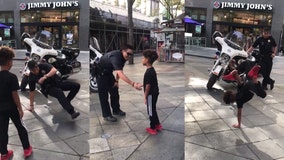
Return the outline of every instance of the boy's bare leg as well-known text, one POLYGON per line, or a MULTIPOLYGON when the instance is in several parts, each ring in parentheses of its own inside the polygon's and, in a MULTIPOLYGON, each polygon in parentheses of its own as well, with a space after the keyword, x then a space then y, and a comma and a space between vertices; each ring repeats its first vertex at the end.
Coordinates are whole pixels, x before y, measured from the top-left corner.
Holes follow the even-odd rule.
POLYGON ((238 123, 233 125, 234 128, 240 128, 241 126, 241 120, 242 108, 238 108, 237 118, 238 122, 238 123))

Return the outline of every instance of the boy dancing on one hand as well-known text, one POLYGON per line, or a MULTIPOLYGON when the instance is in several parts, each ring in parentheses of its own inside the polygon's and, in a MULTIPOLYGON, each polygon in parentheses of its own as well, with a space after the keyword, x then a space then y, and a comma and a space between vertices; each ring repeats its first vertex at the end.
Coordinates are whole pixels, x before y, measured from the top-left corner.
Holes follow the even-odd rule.
POLYGON ((248 74, 248 75, 251 79, 242 86, 238 88, 237 93, 235 93, 232 91, 226 91, 224 94, 223 99, 226 104, 229 104, 235 102, 237 103, 238 112, 237 115, 238 123, 233 125, 234 128, 240 128, 241 126, 241 117, 243 105, 245 103, 252 99, 254 95, 254 93, 258 96, 262 98, 264 98, 266 97, 266 93, 263 89, 260 83, 260 82, 257 81, 257 78, 260 66, 257 65, 253 67, 248 74))

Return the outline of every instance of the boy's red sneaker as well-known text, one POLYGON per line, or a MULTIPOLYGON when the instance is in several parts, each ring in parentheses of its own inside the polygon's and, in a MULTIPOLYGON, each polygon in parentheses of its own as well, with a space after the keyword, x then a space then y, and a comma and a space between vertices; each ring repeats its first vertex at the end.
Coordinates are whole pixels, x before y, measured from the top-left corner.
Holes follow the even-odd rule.
POLYGON ((159 125, 156 125, 155 129, 158 131, 161 131, 163 128, 161 124, 157 124, 159 125))
POLYGON ((4 155, 1 155, 1 160, 9 160, 13 155, 13 151, 12 150, 8 150, 8 153, 4 155))
POLYGON ((154 135, 158 134, 157 133, 156 129, 146 128, 146 130, 149 134, 154 135))
POLYGON ((257 65, 255 66, 248 72, 248 76, 251 78, 253 78, 257 79, 260 68, 260 67, 261 66, 257 65))
POLYGON ((32 147, 31 145, 28 149, 24 149, 24 157, 26 158, 30 156, 31 156, 32 152, 33 152, 32 147))

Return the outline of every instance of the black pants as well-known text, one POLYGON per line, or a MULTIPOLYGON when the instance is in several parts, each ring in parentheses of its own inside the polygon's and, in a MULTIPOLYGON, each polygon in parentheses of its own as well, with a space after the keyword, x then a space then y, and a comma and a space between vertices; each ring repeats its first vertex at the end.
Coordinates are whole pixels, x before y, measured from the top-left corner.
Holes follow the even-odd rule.
POLYGON ((120 110, 119 95, 118 88, 116 87, 114 87, 115 79, 113 75, 114 74, 103 74, 105 75, 101 75, 97 76, 98 90, 99 98, 101 105, 102 113, 103 117, 113 116, 110 109, 110 106, 111 105, 113 112, 116 112, 120 110), (109 93, 110 95, 110 103, 112 104, 109 104, 108 98, 109 100, 109 93))
POLYGON ((16 126, 21 142, 22 143, 23 149, 28 149, 30 146, 28 135, 26 128, 24 127, 20 118, 19 112, 18 112, 17 108, 14 109, 0 112, 0 152, 2 155, 7 154, 8 136, 9 119, 11 119, 15 126, 16 126))
POLYGON ((243 87, 242 92, 251 92, 251 91, 257 95, 258 96, 262 98, 265 98, 267 94, 266 93, 261 86, 260 82, 259 82, 256 84, 251 81, 248 81, 243 87))
POLYGON ((157 112, 156 108, 156 104, 158 99, 158 95, 148 95, 147 100, 147 110, 149 117, 150 121, 150 125, 151 129, 155 129, 156 125, 160 124, 160 123, 157 112))
POLYGON ((272 58, 269 57, 269 59, 262 60, 260 63, 261 67, 261 73, 263 77, 262 86, 266 87, 268 85, 266 84, 270 84, 272 82, 272 78, 271 80, 270 76, 273 64, 272 58))
POLYGON ((74 82, 66 81, 62 81, 60 85, 58 86, 53 86, 48 88, 48 94, 53 97, 57 98, 57 99, 61 105, 69 114, 73 114, 75 111, 74 112, 74 107, 72 106, 71 101, 76 95, 78 92, 80 88, 80 84, 74 82), (66 97, 63 91, 70 91, 66 97))
POLYGON ((248 73, 256 63, 248 60, 246 60, 244 61, 236 67, 236 71, 237 70, 239 74, 244 73, 248 74, 248 73))

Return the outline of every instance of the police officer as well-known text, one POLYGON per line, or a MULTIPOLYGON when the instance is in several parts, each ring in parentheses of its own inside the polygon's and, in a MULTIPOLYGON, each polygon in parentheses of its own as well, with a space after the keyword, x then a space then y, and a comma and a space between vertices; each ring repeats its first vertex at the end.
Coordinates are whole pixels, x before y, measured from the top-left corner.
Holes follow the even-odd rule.
POLYGON ((269 29, 266 28, 263 30, 262 37, 259 37, 254 43, 248 50, 249 54, 255 47, 259 46, 259 50, 261 57, 260 61, 261 69, 261 73, 263 76, 262 86, 264 90, 267 90, 267 84, 270 84, 270 89, 272 90, 274 87, 275 80, 274 80, 270 78, 270 74, 272 69, 273 62, 273 58, 275 57, 277 49, 277 45, 274 39, 270 34, 269 29))
POLYGON ((36 83, 40 84, 41 88, 41 92, 47 97, 47 95, 57 98, 62 107, 70 114, 72 119, 73 119, 77 118, 80 114, 79 112, 75 111, 73 105, 72 107, 71 101, 76 95, 78 92, 80 88, 80 84, 74 82, 68 81, 61 81, 61 78, 56 74, 57 70, 56 68, 51 65, 46 63, 42 64, 38 64, 34 61, 32 60, 28 62, 28 67, 31 72, 30 71, 29 80, 29 85, 30 91, 29 95, 30 101, 30 111, 34 111, 34 92, 36 87, 36 83), (66 97, 63 91, 70 91, 66 97))
POLYGON ((99 70, 97 75, 98 91, 100 103, 101 103, 102 113, 104 120, 108 121, 113 122, 117 121, 117 118, 113 117, 110 108, 110 106, 111 105, 113 112, 114 115, 125 116, 126 114, 125 112, 120 109, 119 97, 118 86, 119 79, 121 79, 130 85, 138 90, 141 90, 142 85, 133 81, 132 81, 124 74, 123 69, 125 62, 131 58, 132 58, 133 54, 133 47, 130 45, 125 45, 119 50, 112 51, 107 53, 102 56, 98 65, 99 70), (110 104, 108 101, 109 95, 110 93, 110 104), (113 73, 113 71, 115 73, 115 77, 113 73))

